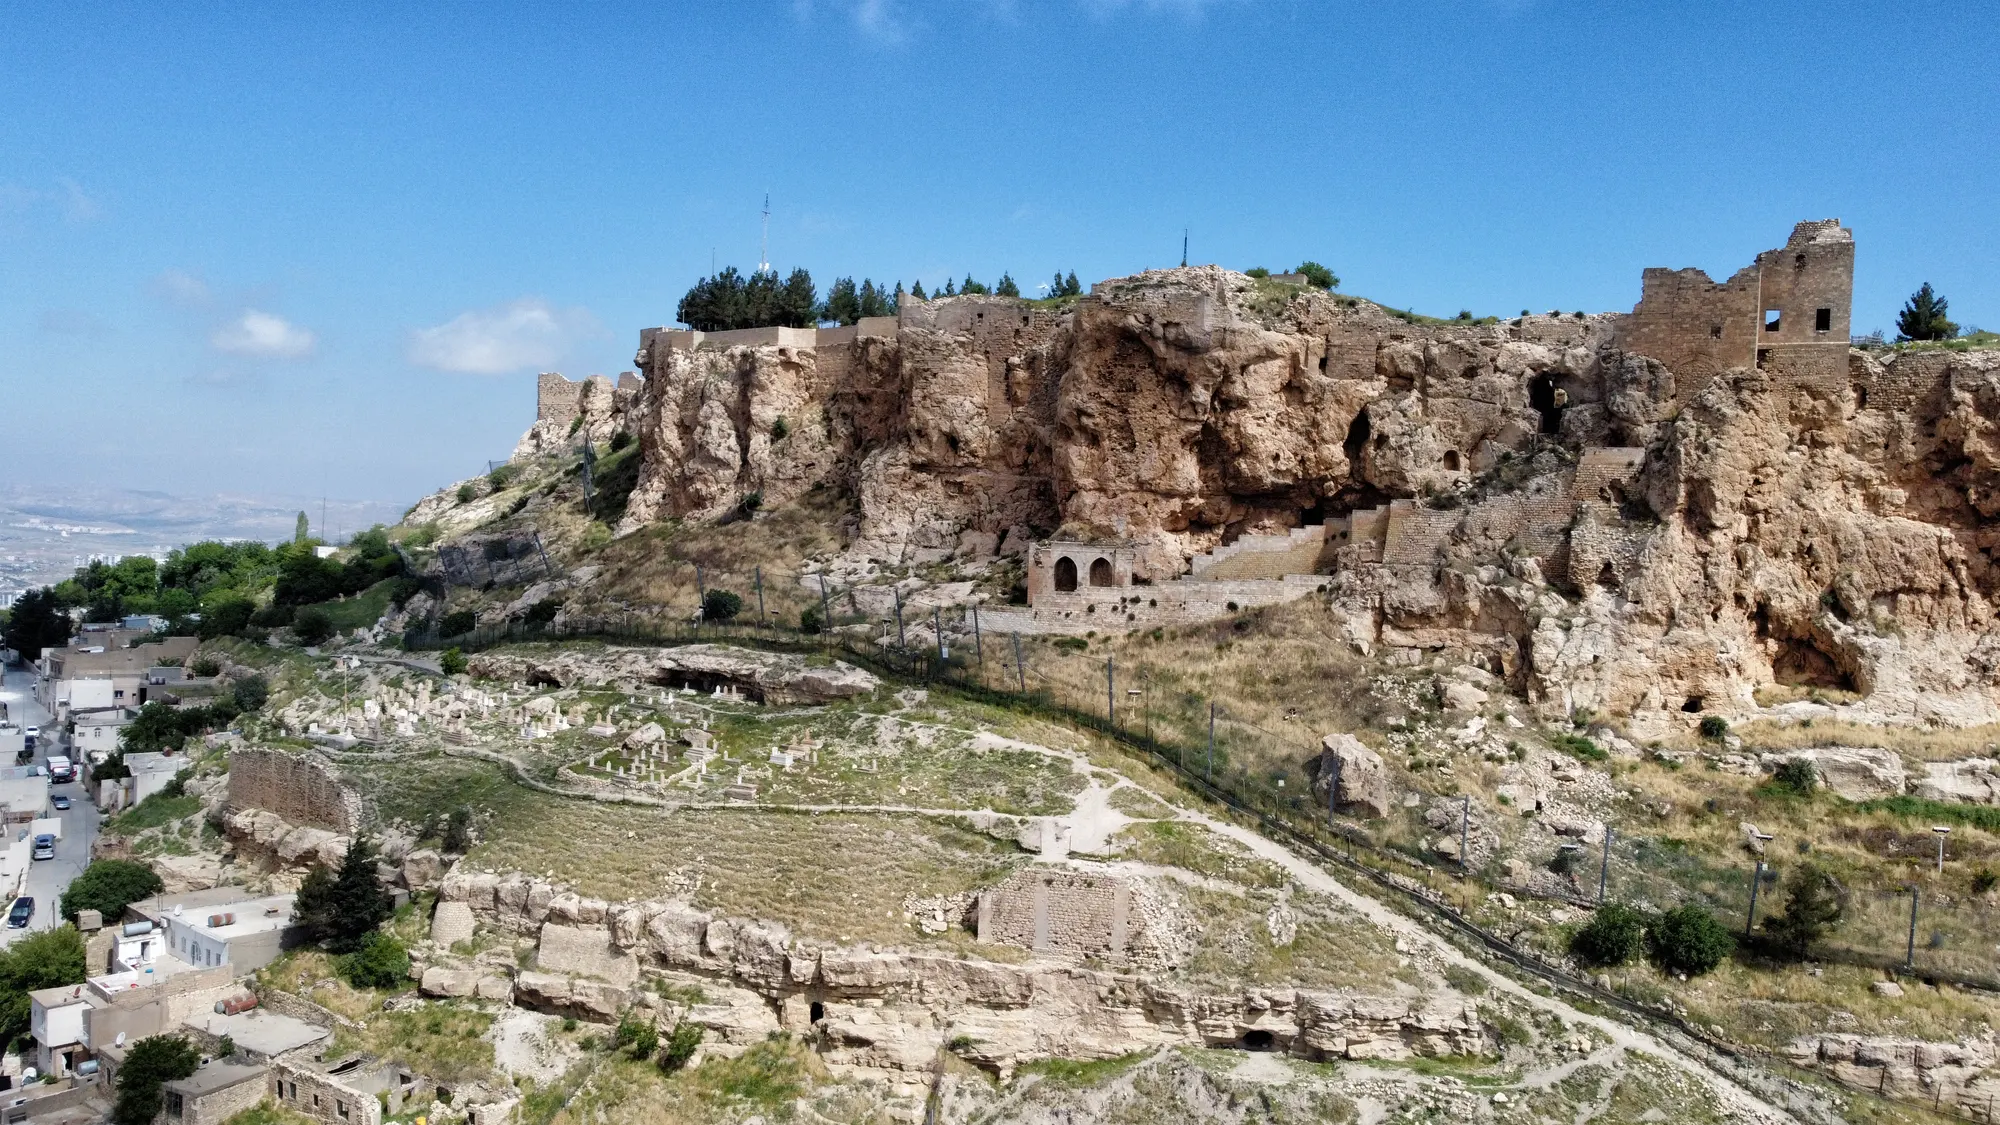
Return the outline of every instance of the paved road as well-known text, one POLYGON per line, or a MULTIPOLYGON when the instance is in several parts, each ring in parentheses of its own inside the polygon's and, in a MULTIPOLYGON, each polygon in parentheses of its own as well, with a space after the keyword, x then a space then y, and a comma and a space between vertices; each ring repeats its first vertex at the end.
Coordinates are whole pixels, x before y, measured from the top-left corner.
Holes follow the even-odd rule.
MULTIPOLYGON (((51 787, 51 795, 68 795, 72 801, 71 810, 52 814, 63 820, 63 831, 56 848, 56 859, 33 862, 24 893, 36 899, 36 911, 30 930, 54 928, 61 921, 57 908, 62 892, 88 863, 100 819, 97 808, 86 798, 82 784, 73 783, 51 787)), ((0 678, 0 699, 7 703, 11 722, 20 726, 43 726, 45 735, 36 748, 38 762, 45 765, 48 754, 61 751, 48 728, 49 716, 32 695, 32 673, 26 667, 8 667, 0 678)), ((0 927, 0 947, 15 941, 24 931, 0 927)))

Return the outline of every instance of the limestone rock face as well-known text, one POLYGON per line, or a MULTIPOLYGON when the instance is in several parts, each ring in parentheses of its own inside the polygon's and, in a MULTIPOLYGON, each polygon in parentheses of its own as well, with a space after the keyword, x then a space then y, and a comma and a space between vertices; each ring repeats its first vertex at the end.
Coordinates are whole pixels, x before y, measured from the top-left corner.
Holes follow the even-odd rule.
POLYGON ((1813 764, 1821 784, 1842 798, 1853 801, 1860 801, 1902 795, 1907 788, 1907 775, 1900 757, 1892 751, 1878 748, 1822 747, 1763 756, 1763 763, 1766 769, 1774 769, 1786 760, 1803 760, 1813 764))
POLYGON ((1315 790, 1323 803, 1329 785, 1333 787, 1333 800, 1337 810, 1372 818, 1388 816, 1392 806, 1389 773, 1385 762, 1379 754, 1350 735, 1336 732, 1323 737, 1315 790))
MULTIPOLYGON (((859 501, 844 529, 850 554, 906 564, 1053 535, 1130 541, 1136 577, 1157 582, 1184 574, 1193 556, 1241 538, 1329 521, 1340 529, 1316 566, 1356 648, 1439 655, 1489 671, 1552 716, 1593 709, 1665 734, 1708 713, 1743 714, 1772 686, 1823 696, 1874 721, 2000 722, 2000 638, 1990 524, 2000 509, 2000 352, 1854 352, 1809 371, 1663 359, 1644 353, 1629 316, 1531 316, 1494 324, 1414 324, 1370 303, 1202 266, 1106 280, 1064 314, 987 296, 906 302, 893 335, 823 339, 816 347, 648 348, 635 413, 644 461, 621 532, 664 518, 718 518, 753 493, 777 507, 822 484, 859 501)), ((1447 702, 1471 710, 1492 687, 1464 685, 1447 702)))

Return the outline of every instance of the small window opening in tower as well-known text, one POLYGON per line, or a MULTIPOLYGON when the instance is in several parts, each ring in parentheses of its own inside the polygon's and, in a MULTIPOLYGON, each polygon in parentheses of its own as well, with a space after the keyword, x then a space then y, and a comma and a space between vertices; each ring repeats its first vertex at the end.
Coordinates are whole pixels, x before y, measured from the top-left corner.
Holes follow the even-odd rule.
POLYGON ((1831 331, 1831 308, 1822 307, 1817 309, 1815 313, 1815 330, 1819 332, 1831 331))
POLYGON ((1455 472, 1460 469, 1460 454, 1455 450, 1446 450, 1443 459, 1443 466, 1445 470, 1455 472))
POLYGON ((1723 334, 1723 326, 1720 324, 1711 324, 1710 335, 1712 339, 1720 339, 1723 334))
POLYGON ((1776 333, 1781 330, 1781 310, 1768 308, 1765 312, 1765 332, 1776 333))
POLYGON ((1756 366, 1760 369, 1766 367, 1771 355, 1770 349, 1761 348, 1756 351, 1756 366))

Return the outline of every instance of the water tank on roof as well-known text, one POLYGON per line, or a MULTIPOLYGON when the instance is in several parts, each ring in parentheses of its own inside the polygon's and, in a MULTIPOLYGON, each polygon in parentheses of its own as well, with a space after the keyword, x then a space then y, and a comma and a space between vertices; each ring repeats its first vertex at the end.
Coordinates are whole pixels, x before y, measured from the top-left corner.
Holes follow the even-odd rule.
POLYGON ((149 919, 125 923, 122 928, 122 934, 126 936, 137 936, 151 933, 155 926, 149 919))

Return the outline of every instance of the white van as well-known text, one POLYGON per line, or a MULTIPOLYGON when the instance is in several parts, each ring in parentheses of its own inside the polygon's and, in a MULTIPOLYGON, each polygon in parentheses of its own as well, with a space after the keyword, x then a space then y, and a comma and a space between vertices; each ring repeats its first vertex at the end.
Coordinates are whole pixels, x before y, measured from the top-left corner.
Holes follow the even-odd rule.
POLYGON ((67 756, 59 755, 51 755, 48 759, 48 764, 50 779, 52 783, 60 784, 74 781, 76 776, 75 766, 67 756))

